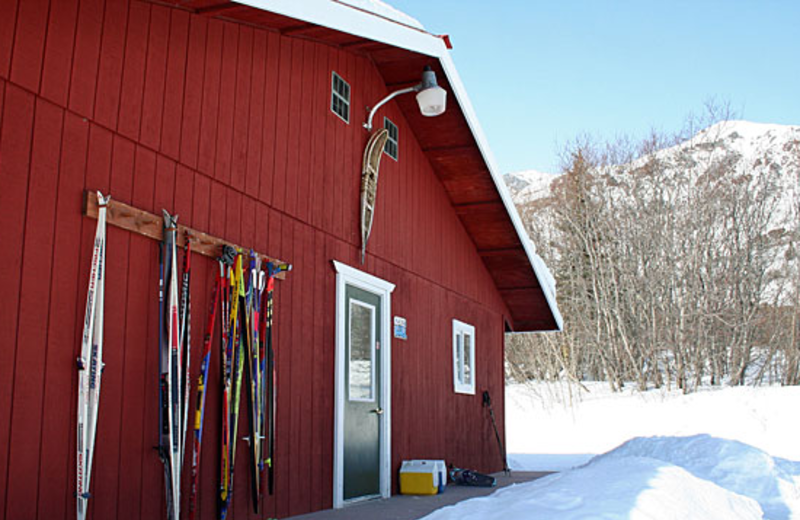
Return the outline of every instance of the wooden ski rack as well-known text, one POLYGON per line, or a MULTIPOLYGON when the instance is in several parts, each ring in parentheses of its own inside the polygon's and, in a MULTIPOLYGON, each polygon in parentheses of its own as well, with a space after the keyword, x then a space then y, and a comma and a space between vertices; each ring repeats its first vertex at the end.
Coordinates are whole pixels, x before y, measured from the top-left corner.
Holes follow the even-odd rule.
MULTIPOLYGON (((163 217, 128 205, 113 199, 113 194, 107 206, 106 218, 108 224, 160 241, 163 241, 163 217)), ((192 245, 192 252, 201 254, 216 259, 220 257, 222 246, 227 245, 246 253, 249 249, 236 245, 224 240, 179 224, 177 236, 177 245, 182 248, 188 235, 192 245)), ((83 214, 96 220, 98 216, 98 203, 95 190, 86 190, 83 195, 83 214)), ((255 253, 263 260, 279 266, 287 266, 274 276, 279 279, 285 279, 287 271, 291 270, 291 264, 257 252, 255 253)))

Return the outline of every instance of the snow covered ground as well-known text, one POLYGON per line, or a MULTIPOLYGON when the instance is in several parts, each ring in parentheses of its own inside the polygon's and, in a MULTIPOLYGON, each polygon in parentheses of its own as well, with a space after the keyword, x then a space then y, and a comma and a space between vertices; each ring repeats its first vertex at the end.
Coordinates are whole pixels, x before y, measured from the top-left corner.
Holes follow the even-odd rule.
POLYGON ((706 389, 686 396, 674 391, 655 390, 644 393, 633 392, 611 393, 605 384, 587 384, 588 392, 563 385, 510 386, 506 392, 509 463, 514 470, 559 470, 557 474, 529 483, 506 488, 486 497, 472 500, 434 512, 426 520, 616 519, 653 520, 697 519, 719 520, 758 519, 785 520, 800 519, 800 461, 800 439, 800 388, 786 387, 706 389))
POLYGON ((564 385, 509 386, 506 395, 506 416, 509 459, 512 469, 559 470, 587 462, 592 456, 604 453, 635 437, 664 436, 686 436, 705 433, 716 437, 740 441, 761 449, 774 456, 800 461, 800 387, 742 387, 706 388, 686 396, 677 391, 653 390, 643 393, 630 388, 618 393, 611 392, 605 383, 586 383, 588 392, 564 385))

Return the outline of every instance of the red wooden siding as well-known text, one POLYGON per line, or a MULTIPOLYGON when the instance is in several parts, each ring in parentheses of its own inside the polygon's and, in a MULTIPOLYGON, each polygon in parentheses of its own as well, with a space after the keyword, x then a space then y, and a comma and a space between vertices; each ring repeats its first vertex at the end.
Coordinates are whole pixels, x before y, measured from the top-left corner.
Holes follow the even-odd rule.
MULTIPOLYGON (((264 496, 262 518, 282 517, 330 507, 332 495, 335 276, 332 259, 361 268, 358 203, 361 156, 368 135, 361 126, 366 110, 388 91, 372 59, 352 51, 136 0, 4 2, 0 8, 0 228, 6 253, 0 283, 0 356, 0 518, 66 519, 74 516, 76 368, 95 221, 80 216, 83 189, 100 189, 123 202, 157 213, 163 208, 179 213, 181 223, 293 262, 295 270, 277 286, 275 333, 279 390, 275 496, 264 496), (329 111, 331 70, 351 83, 351 124, 346 124, 329 111)), ((381 110, 400 128, 400 161, 383 158, 373 234, 363 269, 395 284, 392 313, 407 318, 409 340, 392 342, 393 472, 407 458, 435 458, 492 472, 502 466, 479 392, 489 388, 503 426, 503 321, 508 311, 439 179, 396 104, 381 110), (453 393, 451 323, 454 317, 477 327, 477 396, 453 393)), ((163 469, 152 447, 157 443, 157 243, 109 226, 106 286, 106 361, 90 507, 90 518, 152 519, 164 516, 163 469)), ((215 519, 218 464, 219 381, 216 351, 212 363, 201 476, 199 519, 215 519)), ((198 360, 216 264, 197 255, 193 259, 193 359, 198 360)), ((246 456, 237 460, 233 518, 251 518, 246 456)))

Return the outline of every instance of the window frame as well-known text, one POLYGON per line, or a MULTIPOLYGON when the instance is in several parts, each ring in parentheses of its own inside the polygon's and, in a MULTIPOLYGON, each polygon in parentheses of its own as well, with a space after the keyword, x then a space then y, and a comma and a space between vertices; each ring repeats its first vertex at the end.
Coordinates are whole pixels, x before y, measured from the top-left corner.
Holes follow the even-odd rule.
POLYGON ((344 122, 348 124, 350 123, 350 108, 352 96, 352 90, 350 84, 346 81, 336 71, 332 71, 331 82, 331 97, 330 108, 331 112, 344 122), (347 88, 347 99, 336 89, 336 78, 347 88), (341 114, 335 110, 335 101, 339 101, 346 109, 346 118, 341 114))
POLYGON ((453 374, 454 392, 460 394, 475 395, 476 382, 475 359, 476 344, 475 337, 475 327, 467 323, 454 319, 453 318, 452 324, 453 360, 453 374), (471 348, 469 352, 469 360, 464 359, 464 364, 460 364, 460 360, 464 358, 464 342, 463 338, 467 335, 471 338, 471 348), (464 382, 464 378, 465 372, 461 370, 461 366, 466 366, 468 360, 469 371, 471 377, 468 383, 464 382))
POLYGON ((384 116, 384 123, 383 127, 387 129, 389 137, 385 145, 384 149, 384 153, 397 162, 399 159, 399 127, 392 121, 388 117, 384 116), (395 153, 393 156, 389 151, 390 143, 394 145, 395 153), (394 128, 395 132, 395 138, 392 137, 392 131, 389 125, 394 128))

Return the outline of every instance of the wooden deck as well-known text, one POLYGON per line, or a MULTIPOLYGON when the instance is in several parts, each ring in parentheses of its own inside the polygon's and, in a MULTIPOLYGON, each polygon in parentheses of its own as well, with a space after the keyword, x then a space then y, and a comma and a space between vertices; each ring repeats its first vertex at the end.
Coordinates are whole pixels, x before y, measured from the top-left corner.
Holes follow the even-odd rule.
POLYGON ((469 499, 488 495, 501 488, 506 486, 528 482, 548 475, 551 472, 512 472, 507 476, 500 472, 494 475, 497 479, 497 486, 493 488, 482 488, 448 485, 444 493, 433 496, 417 496, 395 495, 388 499, 374 500, 359 503, 336 510, 327 510, 309 514, 290 517, 291 520, 415 520, 423 517, 438 509, 469 499))

